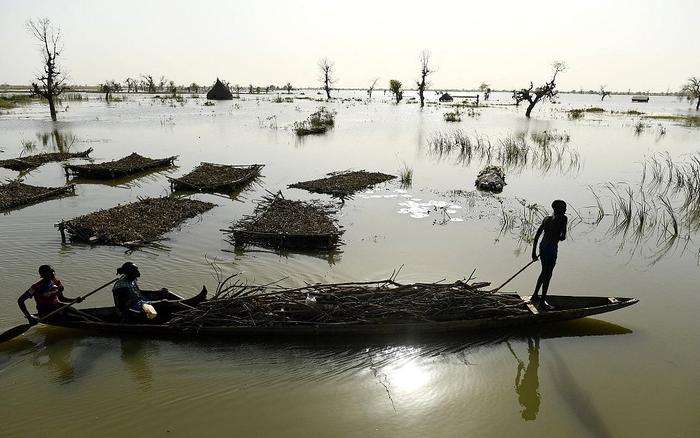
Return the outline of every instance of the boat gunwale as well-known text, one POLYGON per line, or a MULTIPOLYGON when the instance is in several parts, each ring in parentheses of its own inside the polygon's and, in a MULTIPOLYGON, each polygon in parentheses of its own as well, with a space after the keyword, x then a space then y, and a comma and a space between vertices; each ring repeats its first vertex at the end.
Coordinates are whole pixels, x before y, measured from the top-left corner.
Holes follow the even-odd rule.
MULTIPOLYGON (((284 336, 319 335, 327 334, 332 335, 381 335, 407 333, 430 333, 477 330, 491 328, 502 328, 516 326, 526 326, 544 323, 566 321, 609 312, 633 305, 639 302, 638 298, 615 297, 556 296, 551 297, 577 298, 616 299, 604 305, 545 311, 538 313, 526 313, 498 317, 416 323, 362 324, 348 323, 275 326, 226 326, 191 328, 193 329, 171 326, 164 324, 133 324, 102 322, 74 321, 46 321, 46 324, 55 326, 115 333, 148 335, 155 334, 185 336, 189 335, 210 336, 233 335, 255 336, 284 335, 284 336)), ((108 309, 112 307, 103 307, 94 309, 108 309)))

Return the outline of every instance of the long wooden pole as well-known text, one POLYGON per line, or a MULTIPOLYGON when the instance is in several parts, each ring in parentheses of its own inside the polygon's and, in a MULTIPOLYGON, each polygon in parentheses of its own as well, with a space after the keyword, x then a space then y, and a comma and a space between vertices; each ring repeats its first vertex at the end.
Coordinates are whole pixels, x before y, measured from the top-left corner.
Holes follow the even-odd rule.
POLYGON ((490 291, 492 293, 496 293, 512 280, 516 277, 531 265, 539 259, 539 257, 527 263, 523 268, 522 268, 502 284, 496 288, 490 291))

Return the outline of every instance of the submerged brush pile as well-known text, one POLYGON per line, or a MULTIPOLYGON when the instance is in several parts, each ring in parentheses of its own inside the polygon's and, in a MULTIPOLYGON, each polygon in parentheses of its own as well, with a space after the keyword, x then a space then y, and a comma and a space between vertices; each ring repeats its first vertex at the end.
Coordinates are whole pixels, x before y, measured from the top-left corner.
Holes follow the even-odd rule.
POLYGON ((89 147, 86 151, 74 153, 64 153, 60 152, 56 153, 47 153, 39 154, 23 157, 13 158, 4 160, 0 160, 0 167, 6 168, 12 170, 18 171, 30 169, 40 166, 45 163, 63 161, 74 158, 88 158, 93 149, 89 147))
POLYGON ((18 181, 14 181, 7 184, 0 185, 0 211, 34 203, 40 201, 66 196, 75 193, 75 185, 70 185, 63 187, 43 187, 27 185, 18 181))
POLYGON ((164 167, 173 165, 178 156, 174 156, 160 159, 153 159, 141 156, 135 152, 130 155, 118 160, 94 164, 74 165, 65 165, 64 168, 67 176, 71 174, 81 177, 104 179, 113 179, 137 173, 143 171, 159 167, 164 167))
POLYGON ((319 179, 295 183, 288 186, 290 188, 297 188, 306 190, 311 192, 327 194, 338 197, 348 197, 359 191, 364 190, 380 183, 396 178, 395 176, 377 172, 369 172, 361 170, 359 171, 349 171, 330 173, 328 177, 319 179))
POLYGON ((171 197, 143 199, 139 201, 95 212, 61 223, 60 228, 68 232, 72 240, 100 244, 129 246, 153 242, 161 238, 163 234, 178 226, 185 220, 196 216, 214 207, 216 204, 183 198, 171 197))
POLYGON ((471 285, 461 280, 451 284, 424 283, 402 284, 388 279, 383 281, 328 284, 315 284, 297 288, 287 288, 277 285, 259 286, 236 282, 219 288, 214 297, 195 308, 178 313, 168 324, 195 331, 203 327, 237 326, 244 327, 281 327, 319 326, 408 324, 455 321, 524 314, 529 312, 522 300, 514 296, 494 294, 480 289, 485 283, 471 285))
POLYGON ((227 165, 208 163, 203 162, 190 173, 179 178, 170 178, 172 190, 216 191, 229 191, 240 187, 250 182, 259 176, 263 165, 227 165))
POLYGON ((259 202, 253 214, 245 217, 228 230, 236 245, 250 243, 255 243, 276 248, 283 248, 330 249, 337 245, 341 233, 332 216, 336 211, 333 206, 316 202, 308 202, 288 200, 279 193, 259 202))

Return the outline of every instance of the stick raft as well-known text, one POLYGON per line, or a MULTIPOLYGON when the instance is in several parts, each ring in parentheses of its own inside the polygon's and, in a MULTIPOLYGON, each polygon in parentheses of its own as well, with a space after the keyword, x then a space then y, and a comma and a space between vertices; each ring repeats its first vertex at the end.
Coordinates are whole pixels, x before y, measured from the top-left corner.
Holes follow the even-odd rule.
POLYGON ((171 185, 172 191, 182 190, 204 192, 215 192, 226 193, 241 188, 255 179, 260 176, 261 169, 265 166, 256 164, 252 165, 228 165, 209 163, 203 162, 191 172, 179 178, 169 178, 171 185))
POLYGON ((72 175, 80 177, 99 179, 113 179, 138 173, 144 171, 162 167, 172 166, 177 158, 177 156, 173 156, 160 159, 154 159, 142 156, 136 153, 130 155, 118 160, 94 164, 72 165, 64 165, 66 176, 72 175))
POLYGON ((165 233, 178 226, 183 222, 213 208, 216 204, 183 198, 170 197, 146 198, 133 203, 118 206, 105 210, 101 210, 60 223, 59 230, 68 232, 72 241, 85 242, 97 244, 132 246, 149 243, 159 240, 165 233))
POLYGON ((328 177, 314 180, 299 182, 287 186, 290 188, 297 188, 306 190, 310 192, 328 194, 337 197, 348 197, 359 191, 364 190, 380 183, 396 178, 395 176, 377 172, 368 172, 364 170, 358 171, 349 171, 330 173, 328 177))
POLYGON ((45 153, 22 157, 0 160, 0 167, 6 168, 11 170, 20 171, 35 168, 49 162, 54 162, 65 161, 74 158, 88 158, 93 149, 89 147, 86 151, 74 153, 64 153, 60 152, 56 153, 45 153))
POLYGON ((313 201, 305 202, 286 199, 279 193, 273 196, 264 198, 257 205, 253 214, 243 218, 226 231, 232 235, 233 243, 237 245, 251 243, 256 243, 267 247, 280 248, 329 249, 337 246, 341 232, 332 216, 336 211, 333 206, 313 201))
POLYGON ((257 286, 239 282, 220 287, 213 298, 200 304, 196 308, 178 313, 168 324, 194 330, 204 327, 231 326, 250 327, 283 327, 306 326, 410 324, 417 323, 455 321, 506 316, 528 313, 528 309, 521 299, 508 295, 493 294, 480 289, 485 283, 471 285, 461 280, 451 284, 433 283, 399 284, 392 279, 373 282, 315 284, 297 288, 287 288, 276 285, 257 286))
POLYGON ((35 203, 48 200, 75 194, 75 186, 71 184, 63 187, 43 187, 24 184, 18 181, 14 181, 7 184, 0 185, 0 210, 6 210, 35 203))

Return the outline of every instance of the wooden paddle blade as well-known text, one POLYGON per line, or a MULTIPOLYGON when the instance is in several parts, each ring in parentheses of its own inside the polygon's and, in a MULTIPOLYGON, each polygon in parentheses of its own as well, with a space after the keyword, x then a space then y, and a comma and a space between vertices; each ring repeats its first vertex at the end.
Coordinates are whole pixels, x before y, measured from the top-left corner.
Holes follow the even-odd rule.
POLYGON ((12 328, 6 331, 0 335, 0 342, 5 342, 10 340, 16 337, 21 335, 31 328, 31 324, 23 324, 12 328))

